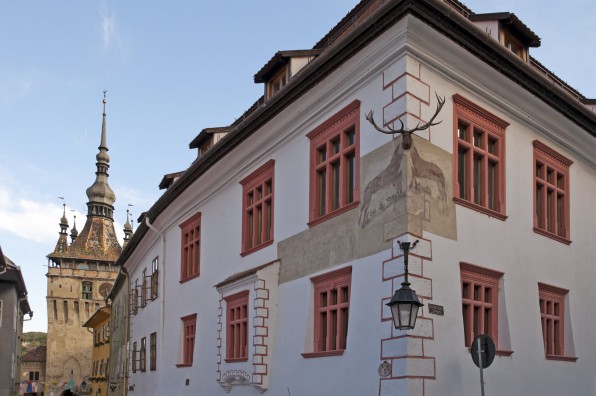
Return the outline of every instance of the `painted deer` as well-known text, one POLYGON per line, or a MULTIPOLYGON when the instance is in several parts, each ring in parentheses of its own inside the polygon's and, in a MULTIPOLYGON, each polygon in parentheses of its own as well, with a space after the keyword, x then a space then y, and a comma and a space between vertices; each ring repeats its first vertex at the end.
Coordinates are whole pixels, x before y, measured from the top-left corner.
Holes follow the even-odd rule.
POLYGON ((373 179, 367 185, 364 191, 360 213, 359 223, 362 228, 366 227, 376 214, 383 211, 398 199, 406 194, 402 186, 402 178, 401 159, 403 152, 402 144, 398 144, 392 155, 390 163, 373 179))
MULTIPOLYGON (((434 122, 445 102, 445 98, 441 98, 436 94, 437 101, 437 108, 434 114, 428 122, 422 125, 418 124, 415 128, 405 130, 403 122, 399 120, 401 127, 397 130, 390 127, 386 130, 377 126, 373 118, 374 114, 372 110, 366 115, 366 119, 379 131, 386 134, 401 134, 402 142, 397 146, 387 167, 372 180, 367 185, 364 191, 359 219, 359 223, 362 228, 366 227, 377 213, 384 211, 388 206, 404 195, 402 188, 402 181, 401 156, 404 150, 409 150, 413 144, 411 133, 424 130, 432 126, 439 124, 443 121, 434 122)), ((432 185, 435 184, 438 198, 442 201, 446 200, 445 182, 443 173, 437 165, 421 158, 415 147, 412 156, 412 179, 409 187, 432 195, 432 185)))
POLYGON ((441 202, 443 208, 446 204, 447 198, 444 174, 440 167, 435 164, 420 157, 415 146, 414 146, 411 154, 412 164, 412 176, 409 188, 415 189, 416 191, 423 192, 432 196, 435 189, 436 189, 436 196, 441 202))

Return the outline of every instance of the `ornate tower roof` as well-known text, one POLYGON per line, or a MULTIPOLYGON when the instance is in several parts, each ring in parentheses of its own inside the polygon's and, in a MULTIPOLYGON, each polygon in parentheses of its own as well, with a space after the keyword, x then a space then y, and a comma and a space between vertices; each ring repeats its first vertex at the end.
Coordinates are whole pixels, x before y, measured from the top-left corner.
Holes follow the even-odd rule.
POLYGON ((75 242, 74 241, 78 236, 78 231, 76 228, 76 214, 74 217, 73 224, 73 228, 72 226, 70 237, 71 235, 71 242, 75 242))
POLYGON ((131 238, 133 233, 133 228, 131 223, 129 219, 130 215, 129 209, 127 209, 127 219, 123 229, 124 235, 123 248, 127 245, 131 238))
MULTIPOLYGON (((104 91, 102 128, 99 152, 96 156, 96 177, 94 182, 86 191, 88 198, 87 205, 88 209, 86 222, 81 232, 77 234, 73 229, 74 238, 71 245, 62 250, 58 250, 58 245, 53 253, 47 256, 51 259, 70 258, 82 260, 105 261, 115 262, 120 254, 122 249, 116 237, 113 221, 113 207, 116 197, 108 182, 109 159, 106 135, 106 91, 104 91)), ((65 242, 67 234, 64 227, 60 237, 64 236, 65 242)), ((60 226, 63 227, 63 223, 68 224, 64 216, 60 226)))
POLYGON ((63 203, 63 215, 61 219, 59 224, 61 229, 59 234, 59 238, 56 244, 54 251, 51 255, 62 255, 66 254, 68 247, 67 232, 68 226, 68 221, 65 215, 65 209, 67 204, 63 203))

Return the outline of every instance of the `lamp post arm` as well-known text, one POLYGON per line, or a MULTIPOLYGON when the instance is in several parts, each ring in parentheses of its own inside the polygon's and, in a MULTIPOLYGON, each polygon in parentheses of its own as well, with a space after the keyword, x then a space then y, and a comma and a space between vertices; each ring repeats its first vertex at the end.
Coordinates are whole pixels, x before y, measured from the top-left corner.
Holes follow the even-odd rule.
POLYGON ((419 240, 418 239, 411 244, 409 243, 411 242, 404 242, 402 243, 398 241, 398 244, 400 248, 404 253, 404 269, 405 275, 404 284, 405 284, 409 285, 408 278, 408 261, 409 253, 410 249, 413 249, 418 244, 419 240))

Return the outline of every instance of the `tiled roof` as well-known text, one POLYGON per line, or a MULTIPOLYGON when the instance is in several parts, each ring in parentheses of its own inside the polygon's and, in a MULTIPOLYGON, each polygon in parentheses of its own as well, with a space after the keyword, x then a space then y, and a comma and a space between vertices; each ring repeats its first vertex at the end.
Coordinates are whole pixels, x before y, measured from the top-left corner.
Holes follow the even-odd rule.
POLYGON ((40 345, 42 346, 33 347, 26 350, 23 354, 21 360, 23 362, 46 362, 46 357, 47 347, 44 345, 40 345))

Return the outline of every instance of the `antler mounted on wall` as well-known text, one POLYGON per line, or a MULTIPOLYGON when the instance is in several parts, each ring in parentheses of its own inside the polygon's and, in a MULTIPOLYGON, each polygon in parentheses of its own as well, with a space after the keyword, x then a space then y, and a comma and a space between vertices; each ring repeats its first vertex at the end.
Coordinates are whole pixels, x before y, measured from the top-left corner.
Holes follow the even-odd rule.
POLYGON ((439 125, 442 121, 434 122, 435 118, 437 117, 443 106, 445 102, 445 98, 440 98, 436 92, 435 94, 437 101, 437 108, 434 114, 428 122, 422 125, 419 124, 415 127, 411 129, 404 129, 404 125, 400 118, 398 120, 402 126, 398 129, 396 129, 389 127, 386 129, 379 127, 374 120, 374 115, 373 110, 370 110, 368 114, 364 117, 372 124, 375 129, 383 133, 388 134, 395 134, 397 133, 403 135, 403 142, 402 142, 404 150, 408 150, 412 145, 412 141, 411 134, 417 131, 421 131, 427 129, 432 126, 439 125))

